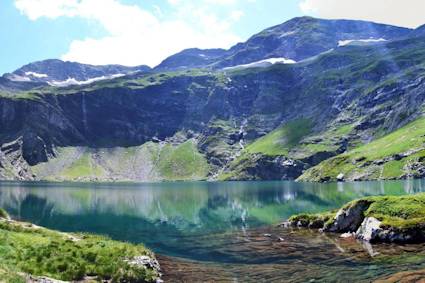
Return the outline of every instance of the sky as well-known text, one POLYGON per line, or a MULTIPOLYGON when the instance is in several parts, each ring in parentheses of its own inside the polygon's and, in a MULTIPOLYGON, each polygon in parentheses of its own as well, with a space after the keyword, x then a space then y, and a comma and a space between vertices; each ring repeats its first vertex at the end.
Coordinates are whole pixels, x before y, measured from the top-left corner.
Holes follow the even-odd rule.
POLYGON ((339 18, 368 20, 412 28, 425 24, 425 0, 0 0, 0 73, 10 72, 30 62, 52 58, 98 65, 107 64, 119 64, 131 66, 146 64, 152 67, 158 64, 168 56, 187 48, 228 48, 237 43, 246 40, 254 34, 268 27, 282 23, 294 17, 306 15, 323 18, 339 18))

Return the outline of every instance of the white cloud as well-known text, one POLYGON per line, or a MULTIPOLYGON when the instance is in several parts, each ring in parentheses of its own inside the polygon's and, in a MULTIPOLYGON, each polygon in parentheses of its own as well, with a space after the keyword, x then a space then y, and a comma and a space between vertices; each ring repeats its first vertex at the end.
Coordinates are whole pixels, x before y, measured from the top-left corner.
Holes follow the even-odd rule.
MULTIPOLYGON (((151 12, 147 11, 136 5, 126 5, 117 0, 15 0, 16 7, 31 20, 36 20, 42 17, 54 19, 60 17, 77 17, 100 23, 108 33, 108 36, 101 38, 88 38, 81 40, 74 40, 71 44, 67 53, 63 55, 61 59, 92 64, 113 64, 134 65, 147 64, 151 66, 155 66, 168 56, 184 49, 192 47, 207 48, 226 48, 241 40, 230 29, 231 24, 244 15, 239 11, 228 12, 226 18, 220 17, 203 5, 198 5, 182 0, 168 0, 169 3, 174 4, 175 10, 173 17, 163 21, 156 17, 158 10, 151 12)), ((222 3, 237 0, 214 0, 222 3)))
POLYGON ((56 18, 62 16, 76 16, 77 10, 78 2, 73 0, 59 0, 55 1, 47 0, 15 0, 15 5, 20 12, 28 16, 28 18, 32 20, 36 20, 41 17, 56 18))
POLYGON ((324 18, 337 19, 343 18, 346 19, 359 19, 414 28, 425 23, 425 0, 302 0, 300 3, 300 8, 304 13, 324 18))
POLYGON ((231 14, 231 19, 235 21, 239 21, 241 17, 245 16, 244 15, 244 12, 240 10, 234 10, 236 11, 232 11, 231 14))

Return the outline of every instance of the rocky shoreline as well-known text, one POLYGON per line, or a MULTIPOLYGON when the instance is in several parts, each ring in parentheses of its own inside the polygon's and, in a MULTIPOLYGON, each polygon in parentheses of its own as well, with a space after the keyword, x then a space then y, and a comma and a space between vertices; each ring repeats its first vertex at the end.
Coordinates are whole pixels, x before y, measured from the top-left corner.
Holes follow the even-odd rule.
POLYGON ((388 243, 421 243, 425 242, 425 194, 419 194, 408 196, 388 196, 368 197, 353 201, 347 204, 337 211, 328 212, 317 214, 306 214, 294 215, 281 225, 287 227, 295 227, 317 229, 322 232, 340 233, 342 237, 354 237, 360 240, 375 243, 383 242, 388 243))

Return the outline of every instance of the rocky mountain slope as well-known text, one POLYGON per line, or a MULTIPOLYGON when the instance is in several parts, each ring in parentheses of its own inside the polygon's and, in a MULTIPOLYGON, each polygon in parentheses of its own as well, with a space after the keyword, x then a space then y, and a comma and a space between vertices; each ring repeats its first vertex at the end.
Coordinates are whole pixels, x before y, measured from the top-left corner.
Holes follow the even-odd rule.
MULTIPOLYGON (((270 179, 293 179, 310 180, 360 179, 424 177, 424 162, 417 155, 421 147, 422 127, 411 137, 415 142, 406 143, 407 148, 395 145, 388 153, 380 155, 380 168, 390 167, 393 173, 375 174, 377 169, 365 160, 352 161, 353 151, 365 150, 372 140, 395 140, 388 134, 400 129, 402 138, 411 125, 422 125, 425 96, 425 42, 423 37, 413 35, 411 30, 360 22, 359 26, 368 26, 385 33, 378 37, 395 36, 393 40, 343 44, 333 43, 333 49, 323 53, 328 47, 311 52, 312 56, 294 64, 274 64, 269 66, 225 69, 185 69, 163 72, 159 70, 137 73, 89 84, 60 87, 42 85, 29 88, 10 88, 0 93, 0 179, 101 180, 174 180, 211 179, 233 180, 270 179), (341 155, 350 155, 344 161, 352 165, 325 171, 320 168, 341 155), (397 166, 401 171, 393 170, 392 163, 396 154, 404 154, 397 166), (363 165, 361 174, 353 172, 363 165), (406 164, 414 159, 414 168, 406 164)), ((349 38, 345 36, 356 26, 354 21, 322 21, 339 27, 339 31, 331 30, 337 40, 360 40, 363 34, 349 38)), ((292 27, 292 21, 323 22, 312 18, 299 18, 282 25, 292 27)), ((267 40, 259 43, 264 49, 271 44, 267 40)), ((250 60, 267 59, 265 54, 250 60)), ((189 57, 203 51, 193 50, 189 57)), ((6 77, 0 85, 10 84, 6 77)), ((270 31, 282 30, 275 26, 270 31)))

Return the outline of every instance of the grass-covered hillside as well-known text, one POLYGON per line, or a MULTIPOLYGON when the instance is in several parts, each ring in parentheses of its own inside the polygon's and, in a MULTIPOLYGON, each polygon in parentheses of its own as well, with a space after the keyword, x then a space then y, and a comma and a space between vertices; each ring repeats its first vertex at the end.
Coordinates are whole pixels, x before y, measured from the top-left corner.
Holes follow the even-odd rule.
POLYGON ((263 137, 260 138, 248 146, 246 147, 246 151, 251 154, 260 153, 271 156, 282 155, 288 155, 290 150, 298 145, 302 139, 304 137, 311 133, 311 128, 312 122, 307 119, 301 119, 289 123, 283 126, 282 126, 263 137))
POLYGON ((292 167, 290 179, 300 175, 311 164, 315 165, 322 160, 335 155, 347 146, 340 141, 350 135, 354 126, 350 124, 344 125, 345 124, 333 125, 324 131, 318 132, 313 130, 314 120, 304 118, 295 120, 285 124, 249 144, 242 150, 240 155, 235 158, 219 177, 224 180, 231 179, 241 179, 253 177, 260 180, 267 170, 273 170, 273 168, 267 168, 267 165, 262 171, 261 163, 281 163, 280 167, 292 167))
POLYGON ((39 179, 55 181, 61 180, 82 181, 111 181, 115 180, 126 181, 157 181, 168 180, 172 181, 189 180, 201 180, 206 178, 209 171, 209 166, 206 159, 198 150, 195 143, 190 140, 179 144, 149 142, 140 146, 132 147, 103 148, 71 147, 57 148, 56 157, 32 167, 31 170, 39 179))
POLYGON ((159 272, 156 260, 151 252, 141 245, 136 245, 114 241, 108 238, 94 235, 68 234, 53 231, 27 223, 17 222, 6 219, 4 212, 0 217, 0 281, 9 283, 28 282, 30 276, 36 277, 46 277, 59 280, 70 281, 84 280, 93 282, 105 280, 113 282, 155 282, 159 277, 159 272))
POLYGON ((307 171, 298 179, 302 181, 321 181, 336 180, 339 174, 344 180, 384 179, 395 179, 411 177, 420 177, 425 175, 425 118, 421 117, 394 132, 369 143, 324 161, 307 171))

